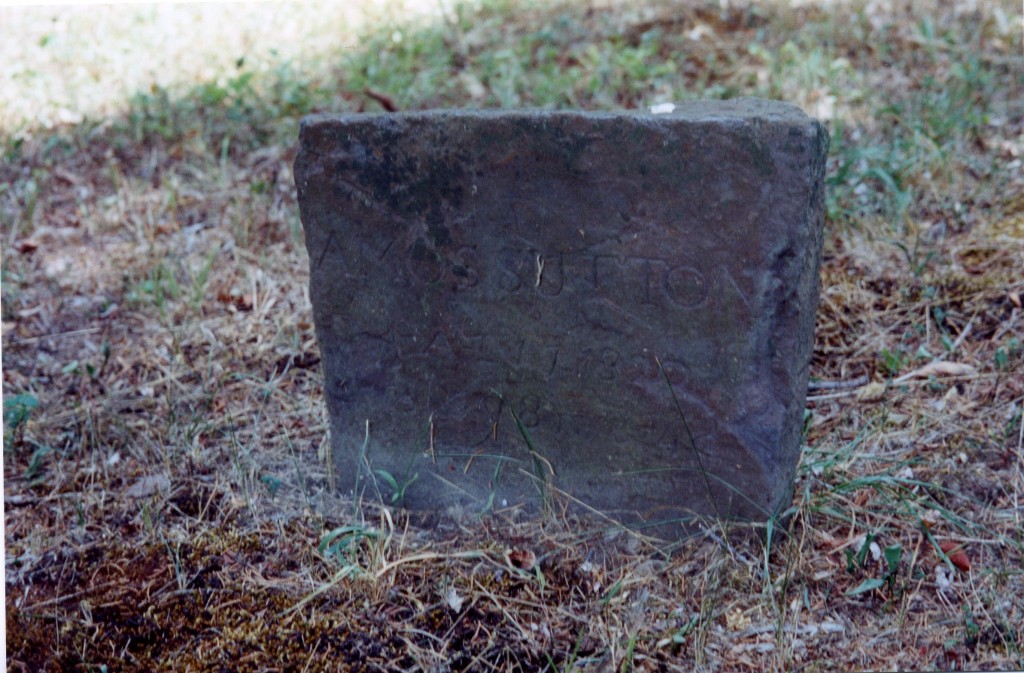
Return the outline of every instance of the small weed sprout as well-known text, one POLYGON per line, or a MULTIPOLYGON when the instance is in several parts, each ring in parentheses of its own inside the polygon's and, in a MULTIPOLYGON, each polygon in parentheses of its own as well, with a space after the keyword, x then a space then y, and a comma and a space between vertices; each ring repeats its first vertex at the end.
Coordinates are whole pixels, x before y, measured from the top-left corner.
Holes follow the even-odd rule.
MULTIPOLYGON (((871 577, 864 580, 857 586, 847 591, 846 596, 854 596, 887 586, 890 594, 894 591, 900 561, 902 557, 902 547, 898 543, 885 548, 882 553, 885 563, 881 577, 871 577)), ((849 549, 845 550, 846 557, 847 571, 852 573, 867 568, 867 559, 875 540, 875 534, 867 534, 860 549, 855 552, 849 549)))
POLYGON ((406 489, 418 479, 418 473, 414 474, 411 478, 404 479, 400 482, 389 472, 383 469, 377 469, 373 472, 382 479, 391 490, 390 503, 400 505, 404 501, 406 489))
POLYGON ((317 550, 326 557, 336 560, 341 565, 358 563, 358 554, 364 542, 371 542, 379 540, 382 535, 380 531, 374 530, 363 525, 346 525, 331 530, 323 536, 317 550))
POLYGON ((193 310, 197 312, 201 310, 202 305, 212 268, 217 257, 220 252, 220 248, 214 248, 207 256, 197 272, 190 273, 191 293, 190 300, 193 310))
MULTIPOLYGON (((550 494, 554 473, 554 469, 550 462, 538 451, 529 430, 512 406, 507 405, 519 432, 525 442, 531 458, 533 467, 533 482, 540 498, 542 511, 550 514, 550 494)), ((501 393, 496 390, 491 390, 504 405, 505 400, 501 393)))
POLYGON ((23 440, 25 427, 32 414, 39 406, 39 400, 33 395, 24 393, 13 396, 4 399, 3 411, 5 430, 4 445, 5 449, 19 445, 23 440))

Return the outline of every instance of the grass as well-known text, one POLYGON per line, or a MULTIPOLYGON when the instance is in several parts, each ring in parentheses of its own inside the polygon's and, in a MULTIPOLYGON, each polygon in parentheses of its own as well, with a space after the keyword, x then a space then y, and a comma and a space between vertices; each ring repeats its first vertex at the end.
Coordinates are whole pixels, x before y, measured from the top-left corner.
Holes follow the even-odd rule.
MULTIPOLYGON (((1024 558, 1020 501, 1024 491, 1024 357, 1022 336, 1024 245, 1024 66, 1019 8, 1009 3, 805 3, 603 2, 594 12, 574 3, 488 1, 435 10, 370 8, 363 17, 324 5, 233 10, 202 6, 86 10, 52 18, 50 9, 3 9, 14 38, 0 41, 8 76, 0 79, 3 369, 8 657, 14 670, 220 670, 434 670, 515 671, 1017 669, 1024 667, 1024 558), (620 109, 668 101, 753 95, 791 100, 830 124, 826 242, 805 442, 790 519, 759 536, 736 536, 713 522, 671 551, 601 524, 602 544, 562 506, 566 495, 545 487, 551 516, 532 522, 500 508, 438 528, 393 505, 413 475, 362 474, 352 499, 348 475, 331 475, 317 346, 305 288, 308 278, 291 170, 298 119, 307 112, 505 106, 620 109), (938 359, 966 366, 955 373, 923 369, 938 359), (205 26, 233 27, 212 41, 205 26)), ((542 456, 524 435, 538 480, 549 473, 542 456)))

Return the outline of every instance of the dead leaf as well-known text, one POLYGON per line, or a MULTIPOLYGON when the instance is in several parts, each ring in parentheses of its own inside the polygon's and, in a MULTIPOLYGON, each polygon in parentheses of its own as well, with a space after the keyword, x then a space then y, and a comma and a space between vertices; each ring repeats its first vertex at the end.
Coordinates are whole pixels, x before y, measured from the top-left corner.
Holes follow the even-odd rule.
POLYGON ((532 551, 524 549, 522 550, 514 550, 509 553, 509 561, 514 567, 526 570, 533 568, 537 561, 536 556, 532 551))
POLYGON ((309 353, 300 353, 281 356, 275 364, 275 374, 280 374, 290 369, 309 369, 319 364, 321 359, 317 356, 309 353))
POLYGON ((363 93, 377 102, 388 112, 393 112, 397 111, 397 107, 391 97, 382 93, 366 88, 363 93))
POLYGON ((161 475, 144 476, 137 481, 125 491, 125 495, 132 498, 140 498, 147 497, 164 490, 169 490, 171 483, 168 477, 161 475))
POLYGON ((966 554, 963 550, 962 545, 951 541, 940 541, 939 545, 943 552, 949 559, 956 568, 965 573, 971 569, 971 564, 966 554))
POLYGON ((972 366, 967 364, 945 361, 935 361, 909 373, 895 379, 893 383, 902 383, 909 380, 917 378, 928 378, 934 376, 959 376, 972 375, 976 373, 976 369, 972 366))
POLYGON ((19 252, 23 254, 30 254, 39 248, 40 244, 38 240, 31 238, 25 238, 16 242, 14 247, 19 252))
POLYGON ((456 613, 459 613, 464 603, 464 598, 459 595, 455 587, 450 587, 446 595, 446 602, 451 609, 456 613))
POLYGON ((253 306, 253 299, 251 294, 241 296, 225 292, 219 292, 217 296, 217 301, 223 303, 232 305, 237 310, 243 312, 252 310, 253 306))
POLYGON ((856 395, 856 399, 859 401, 877 401, 883 399, 886 387, 884 383, 878 382, 872 382, 857 390, 856 395))
POLYGON ((487 94, 487 90, 484 84, 474 75, 464 70, 458 77, 461 85, 468 95, 474 100, 483 100, 487 94))
POLYGON ((937 510, 930 509, 921 517, 921 523, 925 529, 930 530, 939 523, 941 516, 937 510))
POLYGON ((62 167, 58 166, 53 169, 52 176, 73 186, 80 184, 80 179, 75 175, 62 167))

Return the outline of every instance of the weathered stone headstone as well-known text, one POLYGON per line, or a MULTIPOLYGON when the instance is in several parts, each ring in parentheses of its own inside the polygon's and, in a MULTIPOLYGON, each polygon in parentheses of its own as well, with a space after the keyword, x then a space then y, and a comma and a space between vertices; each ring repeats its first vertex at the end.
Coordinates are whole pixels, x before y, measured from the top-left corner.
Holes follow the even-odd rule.
POLYGON ((827 131, 792 105, 758 100, 681 104, 667 114, 500 111, 442 111, 380 115, 315 115, 303 120, 295 174, 311 269, 310 292, 323 360, 327 403, 340 484, 375 481, 386 498, 391 490, 376 469, 392 475, 409 507, 442 510, 453 504, 482 509, 534 501, 556 488, 624 523, 664 525, 696 514, 762 519, 789 504, 798 454, 818 291, 827 131))

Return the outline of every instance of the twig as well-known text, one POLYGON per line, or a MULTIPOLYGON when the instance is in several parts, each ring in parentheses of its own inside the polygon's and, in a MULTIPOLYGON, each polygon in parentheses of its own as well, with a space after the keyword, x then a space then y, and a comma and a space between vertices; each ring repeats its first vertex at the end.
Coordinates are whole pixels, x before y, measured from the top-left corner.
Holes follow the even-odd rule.
POLYGON ((36 505, 42 503, 65 498, 81 497, 82 492, 65 492, 50 494, 45 496, 23 495, 13 495, 4 497, 4 503, 5 507, 16 507, 36 505))
POLYGON ((366 88, 363 93, 377 102, 388 112, 397 112, 397 107, 392 98, 384 94, 371 90, 373 89, 366 88))
POLYGON ((716 543, 723 549, 736 557, 749 566, 754 566, 758 565, 751 558, 741 551, 733 548, 725 539, 713 532, 709 526, 702 530, 706 536, 716 543))
MULTIPOLYGON (((552 491, 582 507, 597 517, 607 521, 620 531, 657 550, 656 539, 629 528, 623 523, 586 503, 567 492, 552 485, 552 491)), ((520 471, 528 476, 533 476, 521 468, 520 471)))
POLYGON ((56 339, 100 332, 102 328, 98 327, 94 327, 75 330, 27 337, 20 339, 13 339, 8 343, 12 346, 33 343, 47 339, 56 339))
POLYGON ((122 577, 117 579, 88 587, 68 594, 56 596, 56 597, 26 606, 22 609, 26 612, 48 606, 55 605, 90 594, 95 593, 108 588, 124 584, 122 577))
MULTIPOLYGON (((816 624, 808 624, 796 625, 786 624, 782 626, 782 632, 798 635, 808 635, 812 636, 816 635, 820 632, 829 633, 840 633, 845 631, 845 626, 837 622, 823 622, 816 624)), ((776 632, 780 629, 776 624, 767 624, 763 625, 750 627, 736 634, 733 638, 740 640, 753 636, 776 632)))
POLYGON ((696 458, 706 489, 708 499, 715 513, 717 521, 721 521, 722 517, 717 502, 713 496, 713 492, 707 471, 704 465, 703 459, 695 443, 687 421, 677 397, 670 381, 659 358, 655 355, 655 361, 669 389, 670 394, 677 411, 682 421, 683 427, 689 440, 693 453, 696 458))
POLYGON ((442 553, 430 552, 412 555, 412 556, 401 558, 386 564, 373 575, 377 579, 381 578, 397 567, 404 564, 422 561, 437 560, 470 559, 488 558, 486 553, 479 551, 470 551, 466 552, 442 553))
POLYGON ((854 388, 867 384, 870 380, 868 375, 863 375, 856 378, 844 381, 843 380, 831 381, 808 381, 808 390, 832 390, 854 388))
POLYGON ((433 413, 431 413, 429 419, 429 450, 432 462, 435 466, 437 464, 434 440, 435 437, 434 430, 433 413))
MULTIPOLYGON (((952 355, 962 343, 971 333, 973 330, 973 317, 972 317, 949 349, 949 354, 952 355)), ((940 359, 937 356, 936 361, 940 359)))
POLYGON ((805 399, 809 402, 815 402, 852 396, 857 394, 859 390, 846 390, 833 393, 809 396, 805 399))
POLYGON ((1019 316, 1019 310, 1015 306, 1011 311, 1010 317, 1002 322, 1000 329, 995 332, 989 341, 996 344, 1006 333, 1012 330, 1019 316))
POLYGON ((1022 414, 1018 436, 1018 445, 1017 449, 1023 462, 1024 460, 1024 453, 1022 453, 1022 448, 1024 448, 1024 414, 1022 414))

